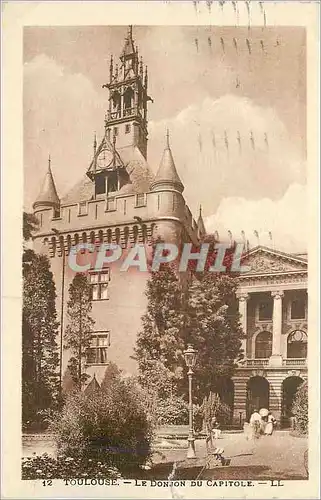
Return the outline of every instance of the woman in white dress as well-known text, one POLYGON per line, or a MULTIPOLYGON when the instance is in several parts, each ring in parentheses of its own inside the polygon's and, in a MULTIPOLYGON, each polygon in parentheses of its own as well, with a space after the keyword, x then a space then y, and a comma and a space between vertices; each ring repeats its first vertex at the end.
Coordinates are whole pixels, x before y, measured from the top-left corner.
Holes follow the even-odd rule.
POLYGON ((274 427, 276 420, 270 412, 268 415, 267 421, 264 432, 265 435, 272 435, 274 428, 274 427))

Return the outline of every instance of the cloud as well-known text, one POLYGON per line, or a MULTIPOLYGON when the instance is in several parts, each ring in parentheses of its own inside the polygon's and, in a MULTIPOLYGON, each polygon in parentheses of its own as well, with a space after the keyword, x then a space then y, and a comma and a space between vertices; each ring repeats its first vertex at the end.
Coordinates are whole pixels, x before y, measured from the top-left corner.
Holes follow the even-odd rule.
MULTIPOLYGON (((252 234, 254 229, 272 231, 275 239, 281 232, 290 244, 297 245, 305 239, 298 235, 297 222, 302 220, 300 214, 305 213, 305 193, 299 189, 305 182, 305 163, 297 146, 291 138, 286 127, 273 107, 263 107, 248 97, 227 93, 218 98, 206 97, 199 101, 191 99, 191 104, 167 119, 149 122, 149 133, 148 160, 153 170, 157 170, 165 143, 166 128, 170 128, 170 140, 177 169, 185 186, 185 197, 193 213, 197 214, 200 202, 210 228, 237 231, 246 230, 252 234), (242 216, 238 225, 233 222, 243 211, 246 216, 242 216), (258 219, 255 214, 262 214, 258 219)), ((69 72, 50 57, 40 53, 24 66, 25 182, 25 204, 29 209, 38 193, 39 184, 46 170, 48 154, 52 156, 52 166, 59 194, 62 195, 82 177, 91 160, 93 132, 97 131, 99 139, 104 130, 104 116, 107 104, 107 93, 97 89, 84 74, 69 72)))
POLYGON ((228 94, 216 99, 207 98, 199 105, 192 105, 167 120, 150 123, 150 138, 149 161, 153 167, 158 165, 164 143, 165 131, 167 127, 170 129, 171 143, 176 166, 186 187, 185 195, 194 213, 197 208, 201 202, 206 215, 214 212, 223 197, 239 196, 249 199, 259 199, 265 196, 275 200, 283 196, 290 183, 305 183, 305 163, 296 145, 291 139, 285 126, 274 109, 257 105, 248 98, 228 94))
POLYGON ((241 241, 241 230, 245 232, 246 238, 252 247, 258 244, 257 238, 254 234, 255 229, 259 234, 259 243, 268 246, 272 246, 280 250, 291 252, 306 252, 307 232, 307 199, 306 186, 299 184, 291 184, 281 199, 275 200, 264 198, 257 200, 248 200, 238 197, 224 198, 215 213, 204 220, 208 232, 218 231, 221 240, 227 240, 227 230, 231 231, 234 239, 241 241), (272 243, 268 233, 272 232, 272 243))
POLYGON ((41 54, 24 65, 24 127, 25 135, 24 139, 25 177, 25 205, 30 207, 38 193, 39 185, 47 167, 48 154, 51 154, 53 171, 59 194, 65 193, 84 173, 89 164, 92 151, 93 136, 97 123, 103 124, 105 104, 101 96, 95 89, 90 80, 80 73, 70 73, 48 56, 41 54))

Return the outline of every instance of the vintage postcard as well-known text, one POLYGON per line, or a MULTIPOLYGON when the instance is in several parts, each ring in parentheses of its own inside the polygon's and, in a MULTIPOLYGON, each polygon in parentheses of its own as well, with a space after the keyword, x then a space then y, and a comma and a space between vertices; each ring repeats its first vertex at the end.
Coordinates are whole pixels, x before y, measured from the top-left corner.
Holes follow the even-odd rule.
POLYGON ((8 2, 3 4, 3 121, 2 146, 3 199, 2 444, 2 497, 10 498, 319 498, 319 258, 318 85, 319 63, 318 2, 223 1, 150 2, 8 2))

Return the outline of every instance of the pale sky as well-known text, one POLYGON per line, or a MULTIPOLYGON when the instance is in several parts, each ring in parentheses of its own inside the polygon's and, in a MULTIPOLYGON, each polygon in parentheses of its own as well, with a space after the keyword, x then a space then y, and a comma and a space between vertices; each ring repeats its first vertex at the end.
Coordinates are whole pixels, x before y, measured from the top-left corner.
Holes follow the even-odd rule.
MULTIPOLYGON (((260 243, 268 243, 267 236, 269 231, 273 233, 274 246, 286 251, 304 251, 306 238, 304 231, 306 215, 306 102, 305 35, 304 28, 166 27, 159 26, 141 27, 133 26, 133 35, 149 71, 149 93, 155 101, 149 104, 149 128, 148 161, 153 171, 157 169, 165 142, 166 127, 170 129, 172 149, 177 169, 185 186, 184 195, 195 217, 201 202, 207 228, 223 235, 230 229, 236 239, 243 229, 249 240, 255 244, 254 229, 260 233, 260 243)), ((83 176, 91 160, 94 131, 100 139, 104 132, 104 116, 108 103, 108 91, 101 86, 108 81, 110 54, 119 57, 127 27, 25 27, 24 46, 24 132, 25 208, 30 210, 47 167, 48 153, 52 159, 52 167, 59 195, 63 194, 83 176)))

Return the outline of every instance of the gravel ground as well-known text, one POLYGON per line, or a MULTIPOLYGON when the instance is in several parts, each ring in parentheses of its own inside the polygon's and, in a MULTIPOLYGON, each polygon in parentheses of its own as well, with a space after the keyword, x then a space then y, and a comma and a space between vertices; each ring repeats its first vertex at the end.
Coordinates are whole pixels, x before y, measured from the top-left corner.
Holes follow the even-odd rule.
MULTIPOLYGON (((184 479, 194 479, 201 473, 199 479, 215 478, 226 479, 307 479, 307 474, 304 464, 304 453, 308 446, 307 438, 299 438, 283 432, 276 432, 271 436, 263 436, 257 440, 247 440, 243 433, 222 434, 222 438, 216 441, 216 445, 224 450, 224 456, 232 459, 229 467, 216 467, 210 470, 204 470, 206 451, 204 439, 195 441, 197 459, 186 460, 187 443, 185 439, 173 440, 161 438, 157 441, 153 458, 154 467, 146 473, 149 477, 167 479, 168 475, 172 469, 173 463, 177 462, 178 466, 176 477, 184 479)), ((37 455, 46 452, 54 456, 56 452, 54 443, 50 435, 23 435, 23 456, 31 456, 35 451, 37 455)))

